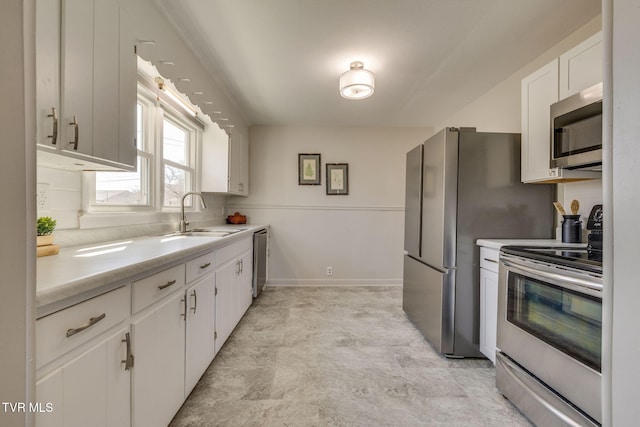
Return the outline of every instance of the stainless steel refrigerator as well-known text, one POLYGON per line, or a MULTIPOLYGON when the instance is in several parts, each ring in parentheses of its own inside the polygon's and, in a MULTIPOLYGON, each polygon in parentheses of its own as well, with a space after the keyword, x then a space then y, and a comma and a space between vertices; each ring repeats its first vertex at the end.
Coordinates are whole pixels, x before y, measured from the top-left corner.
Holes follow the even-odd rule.
POLYGON ((543 184, 523 184, 520 180, 520 134, 475 132, 475 128, 446 128, 407 154, 405 216, 405 247, 403 289, 403 308, 409 318, 436 350, 450 357, 483 357, 479 350, 479 249, 474 242, 479 238, 552 238, 554 186, 543 184))

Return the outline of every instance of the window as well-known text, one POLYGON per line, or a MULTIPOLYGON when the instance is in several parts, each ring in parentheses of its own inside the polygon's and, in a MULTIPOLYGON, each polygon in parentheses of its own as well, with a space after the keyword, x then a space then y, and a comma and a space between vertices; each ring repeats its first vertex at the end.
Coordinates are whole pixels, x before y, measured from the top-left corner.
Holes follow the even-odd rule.
MULTIPOLYGON (((164 182, 163 186, 164 190, 163 198, 165 207, 180 206, 182 195, 192 190, 193 171, 191 157, 193 141, 193 132, 183 125, 176 122, 170 118, 166 117, 163 120, 162 133, 164 182)), ((190 199, 184 201, 190 203, 190 199)))
MULTIPOLYGON (((137 122, 137 172, 98 172, 88 173, 87 185, 89 189, 87 195, 89 199, 87 209, 92 212, 137 211, 151 211, 174 210, 180 206, 182 195, 195 189, 196 144, 202 129, 193 120, 168 104, 158 99, 156 95, 140 83, 138 87, 137 122)), ((192 205, 191 199, 187 198, 187 207, 192 205)))
POLYGON ((137 105, 137 132, 136 136, 137 146, 137 172, 100 172, 95 174, 95 204, 105 206, 112 205, 146 206, 150 205, 150 165, 153 161, 153 155, 150 151, 145 150, 148 145, 143 126, 143 118, 146 107, 139 102, 137 105))

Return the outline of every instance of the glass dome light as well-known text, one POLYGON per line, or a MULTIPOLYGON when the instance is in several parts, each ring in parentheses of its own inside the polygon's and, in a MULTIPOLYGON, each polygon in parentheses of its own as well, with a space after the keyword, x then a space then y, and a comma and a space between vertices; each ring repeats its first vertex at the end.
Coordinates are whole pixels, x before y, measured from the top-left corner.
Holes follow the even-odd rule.
POLYGON ((350 64, 350 70, 342 74, 339 81, 340 93, 343 98, 357 100, 364 99, 372 95, 375 89, 375 78, 372 72, 363 68, 363 63, 359 61, 355 61, 350 64))

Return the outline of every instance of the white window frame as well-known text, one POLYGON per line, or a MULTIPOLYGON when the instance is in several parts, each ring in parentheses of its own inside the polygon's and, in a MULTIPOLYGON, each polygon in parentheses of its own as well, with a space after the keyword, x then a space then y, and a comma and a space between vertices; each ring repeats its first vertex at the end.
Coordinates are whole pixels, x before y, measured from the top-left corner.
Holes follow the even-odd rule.
MULTIPOLYGON (((184 115, 178 113, 168 106, 161 105, 162 116, 158 121, 160 135, 158 142, 161 151, 164 137, 163 132, 164 119, 170 122, 186 131, 188 136, 188 164, 184 165, 165 159, 163 155, 158 155, 159 164, 156 170, 162 177, 156 182, 161 183, 161 194, 159 194, 161 202, 161 210, 166 211, 172 211, 179 210, 181 206, 169 206, 165 205, 164 196, 164 170, 165 166, 169 166, 188 172, 190 177, 188 185, 184 192, 197 191, 196 175, 197 171, 196 165, 197 161, 197 157, 198 134, 201 134, 195 126, 187 120, 185 120, 184 115)), ((185 207, 192 207, 191 197, 185 200, 185 207)))
MULTIPOLYGON (((138 82, 138 103, 143 104, 143 137, 147 138, 144 152, 139 150, 137 154, 148 159, 149 163, 148 179, 149 202, 144 205, 135 205, 95 204, 96 172, 83 172, 82 212, 80 222, 82 228, 92 228, 98 226, 107 226, 144 223, 150 221, 163 221, 164 214, 174 213, 180 210, 180 206, 164 206, 164 167, 165 161, 162 155, 163 139, 163 120, 166 118, 187 131, 189 136, 189 165, 176 165, 172 162, 168 163, 190 173, 190 188, 186 191, 198 191, 199 185, 200 159, 202 135, 205 129, 203 124, 198 120, 188 116, 179 109, 164 101, 145 84, 138 82)), ((200 211, 199 203, 194 206, 189 197, 185 206, 190 211, 195 212, 200 211)))

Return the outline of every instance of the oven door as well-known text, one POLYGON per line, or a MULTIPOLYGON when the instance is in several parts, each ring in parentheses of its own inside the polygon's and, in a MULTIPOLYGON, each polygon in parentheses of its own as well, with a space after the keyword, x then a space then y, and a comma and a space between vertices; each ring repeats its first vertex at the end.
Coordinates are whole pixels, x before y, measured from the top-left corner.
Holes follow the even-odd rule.
POLYGON ((595 420, 601 423, 601 386, 602 288, 601 279, 577 270, 561 269, 553 265, 506 254, 501 254, 499 276, 498 332, 497 341, 498 350, 595 420))

